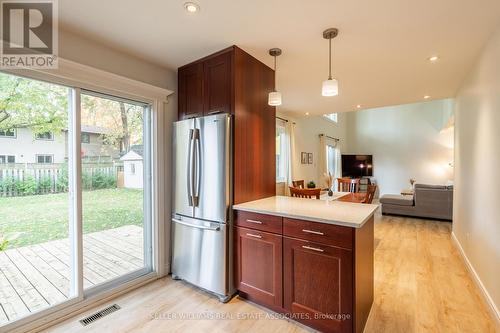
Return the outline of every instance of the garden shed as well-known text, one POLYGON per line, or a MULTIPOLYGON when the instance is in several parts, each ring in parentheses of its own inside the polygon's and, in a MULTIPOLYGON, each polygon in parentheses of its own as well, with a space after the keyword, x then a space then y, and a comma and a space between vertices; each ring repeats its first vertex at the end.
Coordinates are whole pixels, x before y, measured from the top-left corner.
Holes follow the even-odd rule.
POLYGON ((135 145, 137 146, 132 146, 130 151, 123 155, 120 159, 123 163, 124 171, 124 188, 143 189, 143 149, 142 145, 135 145))

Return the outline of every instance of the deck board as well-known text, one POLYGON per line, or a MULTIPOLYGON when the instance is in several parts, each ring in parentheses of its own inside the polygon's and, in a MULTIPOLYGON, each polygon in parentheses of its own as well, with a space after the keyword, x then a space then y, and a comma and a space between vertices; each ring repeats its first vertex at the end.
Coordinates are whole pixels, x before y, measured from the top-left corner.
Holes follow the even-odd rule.
MULTIPOLYGON (((68 238, 17 248, 8 249, 0 253, 0 326, 4 324, 63 301, 68 298, 70 286, 70 251, 68 238)), ((84 288, 86 289, 110 280, 143 267, 143 243, 142 228, 137 226, 126 226, 114 229, 91 233, 83 235, 84 259, 84 288)))
POLYGON ((6 276, 3 272, 3 270, 0 266, 0 303, 5 313, 10 319, 15 318, 21 317, 30 313, 29 309, 16 292, 14 288, 10 283, 6 276))
POLYGON ((12 262, 5 252, 0 252, 0 264, 5 275, 16 291, 16 292, 32 313, 33 312, 47 307, 49 304, 46 300, 37 290, 26 276, 26 273, 18 269, 18 267, 12 262))

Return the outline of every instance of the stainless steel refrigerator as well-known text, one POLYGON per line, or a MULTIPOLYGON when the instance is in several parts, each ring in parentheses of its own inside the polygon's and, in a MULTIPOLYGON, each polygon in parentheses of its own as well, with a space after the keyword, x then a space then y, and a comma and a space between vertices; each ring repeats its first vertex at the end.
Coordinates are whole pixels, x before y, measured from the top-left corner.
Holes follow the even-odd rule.
POLYGON ((181 279, 216 294, 222 302, 229 300, 234 291, 232 280, 232 226, 231 222, 232 186, 232 142, 231 117, 228 113, 179 121, 174 124, 173 138, 174 174, 173 173, 174 193, 172 224, 172 276, 176 279, 181 279))

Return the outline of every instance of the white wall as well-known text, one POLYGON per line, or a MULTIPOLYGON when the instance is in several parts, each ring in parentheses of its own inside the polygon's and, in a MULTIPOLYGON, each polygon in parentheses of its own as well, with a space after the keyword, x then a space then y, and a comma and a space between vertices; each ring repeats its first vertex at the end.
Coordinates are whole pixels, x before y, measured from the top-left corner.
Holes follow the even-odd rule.
POLYGON ((490 41, 469 77, 465 81, 457 96, 455 111, 456 115, 454 215, 453 232, 461 245, 469 261, 490 297, 490 304, 494 303, 496 307, 497 319, 500 319, 498 311, 500 306, 500 195, 498 191, 500 187, 500 73, 500 28, 490 41))
POLYGON ((345 146, 346 135, 345 132, 346 126, 345 113, 338 113, 338 123, 335 123, 322 116, 308 116, 278 111, 277 115, 290 121, 295 122, 295 158, 293 162, 294 180, 304 179, 306 183, 312 180, 319 186, 325 186, 324 180, 319 162, 320 145, 319 134, 324 134, 341 139, 340 143, 340 147, 345 146), (313 164, 301 164, 301 152, 313 153, 313 164))
POLYGON ((343 153, 373 155, 374 177, 379 187, 380 194, 392 193, 399 194, 401 190, 410 187, 409 179, 414 177, 419 183, 444 184, 453 179, 453 169, 449 164, 453 159, 453 131, 440 132, 453 112, 453 101, 448 99, 434 101, 351 112, 347 114, 348 147, 343 153))
POLYGON ((138 58, 113 49, 108 46, 67 31, 59 30, 59 56, 63 58, 96 68, 100 69, 166 89, 173 90, 174 84, 176 87, 176 71, 153 64, 138 58))

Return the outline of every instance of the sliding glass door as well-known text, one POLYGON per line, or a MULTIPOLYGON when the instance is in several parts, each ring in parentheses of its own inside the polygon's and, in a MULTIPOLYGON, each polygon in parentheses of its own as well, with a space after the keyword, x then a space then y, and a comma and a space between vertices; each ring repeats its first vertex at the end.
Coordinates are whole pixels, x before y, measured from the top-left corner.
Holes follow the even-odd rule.
POLYGON ((89 288, 149 269, 151 265, 151 243, 149 238, 151 221, 148 213, 151 209, 149 190, 150 168, 149 139, 149 105, 93 92, 87 91, 81 94, 81 144, 83 228, 83 256, 85 289, 89 288))
POLYGON ((68 87, 7 74, 0 72, 0 331, 44 314, 84 300, 86 296, 109 289, 153 271, 152 246, 151 108, 149 104, 86 90, 76 87, 68 87))
POLYGON ((69 179, 68 161, 74 154, 68 135, 70 116, 73 112, 71 100, 73 96, 71 88, 7 74, 0 72, 0 326, 57 305, 78 296, 76 272, 77 253, 72 245, 75 234, 74 221, 71 217, 74 207, 70 198, 74 185, 69 179))

